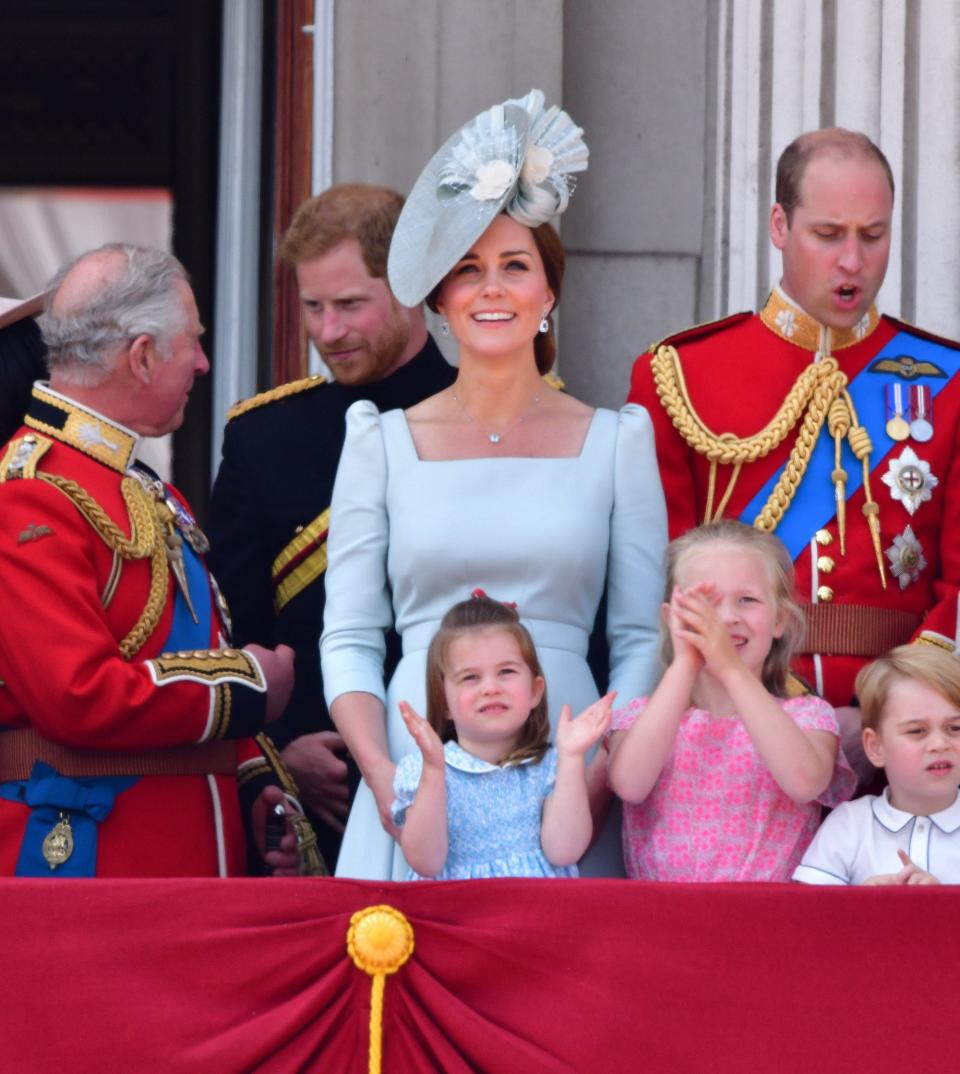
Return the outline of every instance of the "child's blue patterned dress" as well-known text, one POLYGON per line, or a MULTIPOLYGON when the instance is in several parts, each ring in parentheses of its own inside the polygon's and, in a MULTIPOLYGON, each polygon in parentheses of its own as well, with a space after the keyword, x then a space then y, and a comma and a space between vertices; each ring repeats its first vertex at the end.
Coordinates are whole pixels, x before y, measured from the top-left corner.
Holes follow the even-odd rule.
MULTIPOLYGON (((543 852, 540 839, 543 803, 553 789, 556 776, 556 752, 551 746, 540 763, 527 762, 501 767, 479 759, 463 750, 456 742, 447 742, 444 747, 448 821, 448 854, 443 868, 435 879, 470 879, 500 877, 576 877, 578 873, 576 866, 557 867, 550 863, 543 852)), ((402 758, 396 769, 392 810, 394 822, 401 826, 419 784, 422 768, 422 755, 417 751, 402 758)), ((424 879, 410 869, 407 879, 424 879)))

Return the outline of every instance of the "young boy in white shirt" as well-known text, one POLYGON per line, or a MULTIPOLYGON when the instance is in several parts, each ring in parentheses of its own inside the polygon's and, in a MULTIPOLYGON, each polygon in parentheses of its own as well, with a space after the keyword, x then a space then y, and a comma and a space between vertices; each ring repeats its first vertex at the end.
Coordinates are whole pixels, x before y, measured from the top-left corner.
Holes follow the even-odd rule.
POLYGON ((838 806, 824 822, 793 875, 795 881, 819 884, 913 884, 960 883, 960 657, 925 643, 898 647, 860 671, 855 685, 862 715, 864 750, 871 763, 886 770, 888 785, 881 796, 865 796, 838 806))

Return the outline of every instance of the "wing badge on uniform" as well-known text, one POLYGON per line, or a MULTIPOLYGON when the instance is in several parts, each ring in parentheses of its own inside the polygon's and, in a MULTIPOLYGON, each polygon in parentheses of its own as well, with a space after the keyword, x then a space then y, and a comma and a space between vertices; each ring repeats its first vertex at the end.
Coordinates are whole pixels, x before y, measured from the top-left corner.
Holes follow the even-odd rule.
POLYGON ((24 544, 30 541, 35 541, 54 534, 53 529, 45 524, 38 524, 30 523, 19 535, 17 539, 17 544, 24 544))
POLYGON ((946 372, 934 363, 926 360, 918 360, 909 355, 899 355, 895 357, 887 357, 876 360, 869 368, 868 373, 892 373, 906 380, 913 380, 921 376, 927 376, 945 379, 947 376, 946 372))

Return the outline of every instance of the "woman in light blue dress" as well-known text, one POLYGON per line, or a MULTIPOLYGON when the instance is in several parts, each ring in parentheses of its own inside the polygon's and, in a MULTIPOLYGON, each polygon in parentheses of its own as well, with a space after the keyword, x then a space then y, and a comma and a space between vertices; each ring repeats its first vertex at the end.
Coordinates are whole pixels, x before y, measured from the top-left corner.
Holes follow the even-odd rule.
MULTIPOLYGON (((389 818, 396 761, 415 749, 398 712, 401 699, 422 712, 426 648, 447 608, 479 587, 495 598, 515 603, 536 644, 547 682, 553 725, 563 703, 580 712, 599 697, 586 658, 589 635, 606 585, 611 689, 628 698, 647 692, 654 686, 666 521, 649 417, 635 404, 616 412, 590 408, 542 380, 555 359, 551 315, 560 296, 564 254, 548 219, 565 207, 569 191, 565 174, 585 166, 586 148, 566 114, 544 106, 538 90, 480 115, 447 142, 420 177, 398 223, 388 263, 391 288, 399 301, 412 306, 424 298, 445 317, 460 349, 459 373, 454 385, 406 412, 379 413, 371 403, 359 402, 348 411, 346 439, 333 495, 326 581, 326 615, 321 647, 324 686, 331 713, 363 775, 344 838, 336 875, 399 880, 408 874, 389 818), (384 632, 393 625, 402 639, 403 657, 387 689, 383 681, 384 632)), ((580 864, 585 875, 622 875, 618 819, 612 816, 598 842, 580 864)))

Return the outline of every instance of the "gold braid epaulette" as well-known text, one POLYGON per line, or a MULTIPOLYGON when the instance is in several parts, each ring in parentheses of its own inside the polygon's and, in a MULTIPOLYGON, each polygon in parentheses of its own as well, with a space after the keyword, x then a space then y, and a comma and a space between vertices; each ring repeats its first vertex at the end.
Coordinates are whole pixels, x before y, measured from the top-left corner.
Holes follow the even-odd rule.
POLYGON ((153 500, 135 478, 125 477, 121 483, 121 493, 131 521, 131 537, 127 537, 95 499, 74 480, 38 470, 36 477, 54 486, 67 496, 109 548, 125 560, 137 560, 149 557, 151 562, 151 583, 147 602, 135 625, 119 645, 124 659, 130 660, 141 649, 156 627, 167 601, 168 587, 168 565, 165 541, 156 517, 153 500))
POLYGON ((310 376, 280 385, 238 402, 229 409, 226 419, 229 422, 249 411, 270 403, 304 391, 322 384, 326 382, 326 378, 319 374, 315 374, 310 376))
POLYGON ((677 430, 689 446, 710 461, 711 466, 705 522, 719 519, 731 496, 742 465, 764 457, 781 444, 802 417, 796 440, 780 478, 754 522, 757 528, 773 532, 786 511, 802 480, 821 429, 834 402, 843 394, 848 380, 833 357, 826 357, 810 365, 800 374, 773 418, 759 433, 740 439, 729 433, 717 434, 707 427, 697 413, 689 397, 678 353, 672 345, 660 345, 651 359, 652 372, 657 392, 663 406, 677 430), (734 469, 720 504, 713 510, 717 464, 731 465, 734 469))

